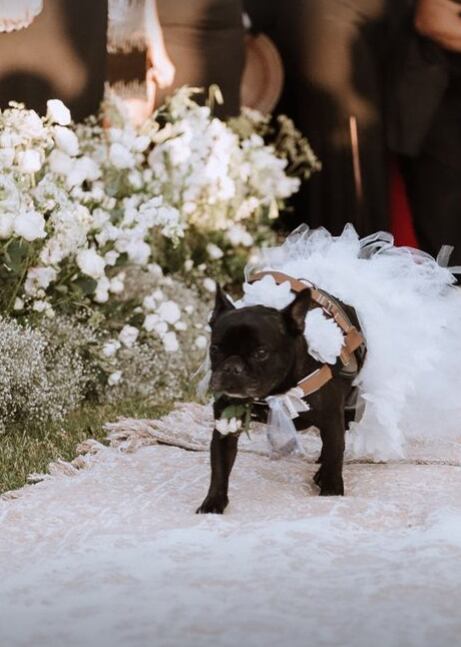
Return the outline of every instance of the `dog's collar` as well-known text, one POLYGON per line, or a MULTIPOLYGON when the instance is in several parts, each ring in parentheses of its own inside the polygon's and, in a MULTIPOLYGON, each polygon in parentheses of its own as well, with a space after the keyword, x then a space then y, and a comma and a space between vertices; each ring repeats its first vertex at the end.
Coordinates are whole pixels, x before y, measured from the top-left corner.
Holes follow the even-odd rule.
MULTIPOLYGON (((307 289, 311 291, 312 300, 321 308, 325 314, 333 319, 343 332, 344 338, 344 344, 339 357, 342 365, 341 373, 352 376, 358 373, 359 365, 355 353, 360 350, 365 351, 365 341, 361 333, 353 324, 341 306, 336 299, 307 280, 294 278, 284 273, 276 271, 262 271, 249 277, 248 283, 253 283, 262 279, 266 276, 271 276, 277 284, 288 282, 293 292, 298 293, 307 289)), ((323 365, 299 381, 296 388, 302 391, 302 398, 307 397, 318 391, 333 378, 333 370, 327 363, 323 365)))

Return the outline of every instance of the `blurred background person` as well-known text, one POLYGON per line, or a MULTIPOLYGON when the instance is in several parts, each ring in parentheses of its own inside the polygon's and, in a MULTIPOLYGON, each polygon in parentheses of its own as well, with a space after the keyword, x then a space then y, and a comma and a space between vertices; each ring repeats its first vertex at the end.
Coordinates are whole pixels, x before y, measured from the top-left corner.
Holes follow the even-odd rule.
POLYGON ((402 28, 399 46, 395 48, 389 81, 388 114, 388 134, 390 148, 399 154, 416 232, 421 248, 436 256, 443 243, 455 246, 451 261, 461 266, 461 5, 453 0, 417 0, 407 16, 402 28))
POLYGON ((97 112, 103 95, 106 64, 107 0, 44 0, 43 6, 35 0, 3 0, 0 7, 0 108, 6 108, 11 100, 20 102, 42 114, 46 113, 46 101, 50 98, 59 98, 67 104, 75 120, 80 120, 89 115, 97 112), (22 28, 11 31, 13 25, 22 28))
POLYGON ((284 63, 286 78, 284 93, 278 109, 288 114, 307 137, 322 163, 322 171, 310 178, 297 197, 295 218, 287 218, 287 225, 304 221, 315 227, 321 224, 337 235, 347 222, 352 222, 362 236, 380 229, 389 229, 389 162, 386 147, 384 121, 384 92, 387 62, 395 34, 407 4, 404 0, 287 0, 283 3, 272 0, 245 0, 245 7, 251 18, 255 29, 265 31, 272 37, 280 51, 284 63))
MULTIPOLYGON (((174 82, 169 90, 186 85, 208 88, 212 84, 216 84, 220 87, 224 100, 223 106, 216 106, 216 114, 221 117, 239 114, 240 108, 240 88, 245 59, 242 13, 242 0, 157 0, 159 16, 167 49, 176 70, 174 82)), ((161 91, 158 97, 158 103, 162 102, 166 93, 161 91)))
POLYGON ((152 100, 157 107, 177 88, 186 85, 207 88, 213 84, 219 85, 224 99, 223 105, 216 105, 216 113, 221 117, 238 114, 240 107, 240 85, 244 62, 242 7, 240 0, 147 0, 109 0, 109 47, 108 81, 125 98, 139 97, 145 104, 147 112, 152 109, 152 100))
POLYGON ((107 78, 112 91, 122 98, 132 121, 139 125, 151 114, 154 108, 158 88, 163 89, 171 86, 175 75, 175 68, 167 52, 159 19, 156 0, 109 0, 108 33, 107 43, 108 57, 107 78))

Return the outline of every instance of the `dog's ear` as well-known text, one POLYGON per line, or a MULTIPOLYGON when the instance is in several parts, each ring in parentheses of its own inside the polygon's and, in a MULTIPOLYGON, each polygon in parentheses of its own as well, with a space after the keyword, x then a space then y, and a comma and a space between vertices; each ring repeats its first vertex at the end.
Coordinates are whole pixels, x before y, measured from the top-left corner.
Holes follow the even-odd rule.
POLYGON ((307 288, 298 293, 292 303, 290 304, 281 311, 289 330, 294 334, 300 334, 304 333, 305 325, 305 318, 312 299, 311 290, 307 288))
POLYGON ((219 284, 217 284, 216 291, 215 304, 211 316, 209 323, 210 327, 214 325, 219 317, 226 312, 235 309, 235 307, 225 293, 219 284))

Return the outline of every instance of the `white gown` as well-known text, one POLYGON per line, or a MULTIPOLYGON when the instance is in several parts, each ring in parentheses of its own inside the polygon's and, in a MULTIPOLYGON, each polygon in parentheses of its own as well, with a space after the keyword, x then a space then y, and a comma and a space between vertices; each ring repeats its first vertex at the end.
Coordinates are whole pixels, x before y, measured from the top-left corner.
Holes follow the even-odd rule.
POLYGON ((293 277, 306 279, 355 308, 366 338, 368 351, 365 364, 356 381, 362 406, 360 419, 352 424, 348 438, 348 451, 355 457, 387 460, 405 456, 405 445, 409 441, 441 438, 445 440, 461 438, 461 289, 453 285, 455 279, 451 271, 423 252, 406 248, 395 248, 391 234, 382 233, 360 240, 352 226, 348 225, 341 236, 333 237, 324 229, 311 230, 306 226, 299 228, 280 247, 263 250, 260 261, 245 270, 247 278, 253 271, 279 270, 293 277))

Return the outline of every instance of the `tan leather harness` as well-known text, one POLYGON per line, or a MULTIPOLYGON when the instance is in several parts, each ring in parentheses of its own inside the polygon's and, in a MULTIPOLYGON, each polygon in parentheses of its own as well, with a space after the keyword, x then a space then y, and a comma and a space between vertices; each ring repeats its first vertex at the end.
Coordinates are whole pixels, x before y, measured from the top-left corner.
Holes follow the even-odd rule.
MULTIPOLYGON (((248 282, 253 283, 267 276, 272 276, 278 285, 289 281, 292 292, 297 293, 310 288, 313 302, 317 304, 326 314, 332 318, 341 329, 344 335, 344 345, 340 354, 340 359, 343 366, 342 374, 354 377, 358 372, 360 366, 356 356, 356 351, 360 351, 363 358, 365 351, 365 340, 362 334, 350 320, 344 310, 334 297, 321 290, 308 281, 294 278, 281 272, 275 271, 264 271, 252 275, 248 282)), ((297 386, 303 391, 304 398, 318 391, 334 377, 332 369, 328 364, 324 364, 321 368, 317 369, 299 382, 297 386)))

